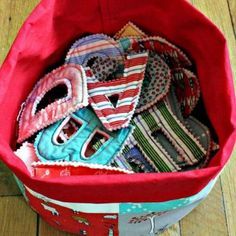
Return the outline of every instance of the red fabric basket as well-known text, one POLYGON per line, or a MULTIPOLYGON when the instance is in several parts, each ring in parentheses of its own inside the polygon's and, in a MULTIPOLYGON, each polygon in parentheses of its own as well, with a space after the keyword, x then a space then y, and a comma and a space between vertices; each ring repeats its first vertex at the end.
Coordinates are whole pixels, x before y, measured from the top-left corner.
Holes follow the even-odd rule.
POLYGON ((35 191, 61 201, 92 203, 128 202, 154 202, 171 200, 190 196, 199 192, 212 179, 217 176, 227 162, 232 151, 236 136, 235 127, 235 97, 232 77, 226 41, 222 34, 208 19, 195 9, 186 0, 148 0, 144 2, 140 0, 127 0, 124 5, 123 1, 112 0, 42 0, 24 24, 19 33, 0 71, 0 157, 24 184, 35 191), (142 174, 106 176, 77 176, 46 180, 34 178, 30 176, 21 160, 14 155, 13 150, 15 141, 16 119, 21 104, 26 98, 37 80, 61 60, 74 40, 86 33, 102 33, 113 35, 129 21, 132 21, 150 35, 160 35, 183 48, 195 60, 203 98, 207 113, 219 139, 220 150, 212 160, 207 168, 180 173, 142 174))

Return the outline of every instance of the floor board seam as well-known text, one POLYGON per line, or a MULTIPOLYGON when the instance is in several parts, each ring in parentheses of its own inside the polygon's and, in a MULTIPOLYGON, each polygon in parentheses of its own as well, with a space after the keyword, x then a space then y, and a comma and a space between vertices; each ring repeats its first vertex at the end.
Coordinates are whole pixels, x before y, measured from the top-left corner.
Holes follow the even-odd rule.
POLYGON ((232 14, 231 9, 229 2, 229 0, 226 0, 227 2, 229 12, 232 26, 234 34, 234 38, 236 39, 236 31, 234 22, 232 14))
POLYGON ((179 235, 182 236, 182 230, 181 221, 183 220, 179 221, 179 235))
POLYGON ((219 180, 220 178, 220 186, 222 194, 223 207, 224 209, 225 221, 227 229, 227 232, 228 236, 230 236, 229 232, 229 228, 228 223, 227 214, 225 204, 224 194, 222 186, 222 181, 220 176, 219 180))
POLYGON ((40 220, 40 218, 38 214, 37 213, 37 217, 36 230, 36 236, 39 236, 40 220))

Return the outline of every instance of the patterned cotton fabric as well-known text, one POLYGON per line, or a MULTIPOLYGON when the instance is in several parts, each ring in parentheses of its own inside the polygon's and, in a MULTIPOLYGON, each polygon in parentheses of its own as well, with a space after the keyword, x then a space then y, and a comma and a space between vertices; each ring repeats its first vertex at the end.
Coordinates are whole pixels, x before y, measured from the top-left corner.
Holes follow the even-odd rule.
POLYGON ((41 178, 63 177, 67 175, 97 174, 124 173, 177 172, 204 167, 209 159, 213 148, 217 146, 212 140, 209 128, 193 116, 193 112, 197 105, 200 98, 200 86, 194 64, 183 50, 166 40, 158 36, 149 36, 129 21, 113 38, 103 34, 94 34, 78 39, 72 46, 66 55, 65 64, 44 77, 36 85, 26 101, 23 110, 19 114, 20 120, 18 142, 26 141, 16 153, 24 162, 32 175, 36 174, 41 178), (54 88, 58 86, 60 91, 54 92, 54 88), (39 103, 44 100, 44 107, 39 103), (37 163, 32 163, 32 157, 37 163), (60 97, 64 90, 64 97, 60 97))

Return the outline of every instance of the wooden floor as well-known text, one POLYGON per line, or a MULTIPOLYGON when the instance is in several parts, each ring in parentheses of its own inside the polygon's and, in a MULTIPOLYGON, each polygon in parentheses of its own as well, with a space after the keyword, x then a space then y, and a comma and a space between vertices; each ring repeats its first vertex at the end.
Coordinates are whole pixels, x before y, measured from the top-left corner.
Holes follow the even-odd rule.
MULTIPOLYGON (((161 235, 172 236, 187 236, 191 235, 200 236, 236 236, 236 152, 235 152, 229 164, 222 174, 214 189, 208 198, 196 209, 179 223, 161 235)), ((0 236, 53 236, 64 236, 69 234, 62 233, 55 230, 49 226, 27 206, 15 184, 11 174, 7 168, 0 164, 0 236)), ((37 4, 38 0, 0 0, 0 64, 4 59, 23 21, 33 8, 37 4)), ((228 40, 230 50, 232 65, 234 69, 234 77, 236 73, 236 0, 192 0, 193 4, 204 13, 221 28, 228 40)))

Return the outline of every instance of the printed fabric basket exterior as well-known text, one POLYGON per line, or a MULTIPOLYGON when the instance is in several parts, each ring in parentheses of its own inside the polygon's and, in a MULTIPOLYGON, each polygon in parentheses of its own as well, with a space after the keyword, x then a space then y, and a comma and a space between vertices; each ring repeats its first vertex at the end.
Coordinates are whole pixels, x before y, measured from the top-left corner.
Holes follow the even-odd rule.
POLYGON ((124 3, 116 0, 42 0, 24 24, 19 33, 0 71, 0 156, 2 160, 13 172, 30 206, 44 218, 48 223, 61 230, 82 235, 120 235, 125 236, 154 235, 178 221, 192 210, 208 195, 231 154, 235 140, 235 98, 233 86, 233 82, 226 41, 221 32, 203 15, 191 6, 189 2, 184 0, 148 0, 144 2, 140 0, 128 0, 124 3), (30 176, 21 160, 15 156, 13 150, 16 140, 16 118, 20 107, 35 83, 50 67, 54 67, 64 57, 69 45, 83 34, 102 33, 113 35, 129 21, 131 21, 151 35, 160 35, 183 48, 195 61, 200 82, 202 94, 207 113, 219 139, 220 149, 210 162, 208 168, 177 173, 160 173, 123 175, 71 176, 46 180, 30 176), (8 114, 6 119, 3 114, 8 114))

